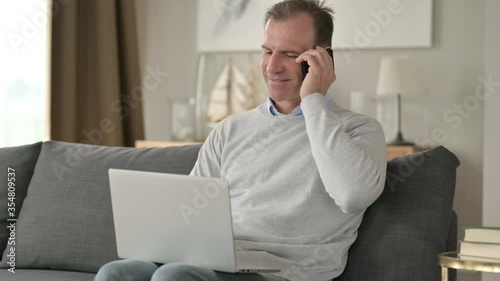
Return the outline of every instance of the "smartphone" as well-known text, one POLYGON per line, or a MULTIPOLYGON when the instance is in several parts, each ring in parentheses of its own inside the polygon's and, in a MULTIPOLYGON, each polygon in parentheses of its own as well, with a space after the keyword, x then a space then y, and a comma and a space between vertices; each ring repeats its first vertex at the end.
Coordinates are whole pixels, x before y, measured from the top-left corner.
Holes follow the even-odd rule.
MULTIPOLYGON (((304 80, 306 75, 308 72, 309 65, 308 64, 306 61, 302 61, 304 62, 301 62, 302 74, 303 81, 304 80)), ((334 61, 333 54, 333 50, 330 48, 328 48, 326 49, 328 53, 332 58, 332 62, 334 61)))

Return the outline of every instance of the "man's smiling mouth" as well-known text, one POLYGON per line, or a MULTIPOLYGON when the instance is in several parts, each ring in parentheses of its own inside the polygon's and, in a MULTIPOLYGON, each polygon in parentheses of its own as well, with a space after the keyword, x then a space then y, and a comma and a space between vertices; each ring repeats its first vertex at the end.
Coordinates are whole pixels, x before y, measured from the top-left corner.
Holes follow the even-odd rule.
POLYGON ((268 76, 268 80, 273 83, 283 83, 291 80, 289 79, 277 79, 269 78, 268 76))

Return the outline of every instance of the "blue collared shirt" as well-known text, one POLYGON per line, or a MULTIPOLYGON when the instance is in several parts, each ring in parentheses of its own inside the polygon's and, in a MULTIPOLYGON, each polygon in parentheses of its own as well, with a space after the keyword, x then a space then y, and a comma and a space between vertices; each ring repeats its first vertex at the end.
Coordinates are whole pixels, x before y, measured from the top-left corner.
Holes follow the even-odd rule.
MULTIPOLYGON (((274 116, 281 115, 286 115, 284 114, 283 114, 278 111, 270 97, 268 95, 267 102, 267 107, 269 112, 274 116)), ((302 115, 302 111, 300 105, 301 104, 295 108, 293 110, 289 115, 295 116, 296 115, 302 115)), ((332 99, 330 95, 327 93, 324 97, 324 102, 326 106, 330 101, 332 99)))

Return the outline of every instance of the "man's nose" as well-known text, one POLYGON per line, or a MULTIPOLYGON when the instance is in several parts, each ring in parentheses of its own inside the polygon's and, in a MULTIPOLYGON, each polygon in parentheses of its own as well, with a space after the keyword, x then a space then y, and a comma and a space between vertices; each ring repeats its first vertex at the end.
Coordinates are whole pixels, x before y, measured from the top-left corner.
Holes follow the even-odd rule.
POLYGON ((272 74, 281 72, 283 69, 284 68, 283 65, 282 61, 278 54, 272 54, 269 59, 267 67, 267 72, 272 74))

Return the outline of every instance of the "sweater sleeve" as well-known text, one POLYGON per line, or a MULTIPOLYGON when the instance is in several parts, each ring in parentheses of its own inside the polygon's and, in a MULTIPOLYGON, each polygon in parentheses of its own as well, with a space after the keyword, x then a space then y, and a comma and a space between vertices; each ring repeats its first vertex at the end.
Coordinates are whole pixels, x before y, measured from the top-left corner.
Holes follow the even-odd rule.
POLYGON ((324 102, 324 98, 321 94, 317 93, 308 96, 302 100, 301 106, 305 118, 307 135, 310 143, 312 154, 321 178, 327 192, 343 212, 348 213, 362 212, 378 198, 384 187, 387 163, 385 138, 381 125, 375 120, 367 116, 354 114, 343 120, 335 113, 328 109, 324 102))
POLYGON ((219 126, 217 126, 209 135, 202 146, 198 154, 197 160, 193 168, 189 174, 193 176, 197 176, 217 178, 221 178, 221 154, 222 148, 220 135, 219 130, 219 126))

